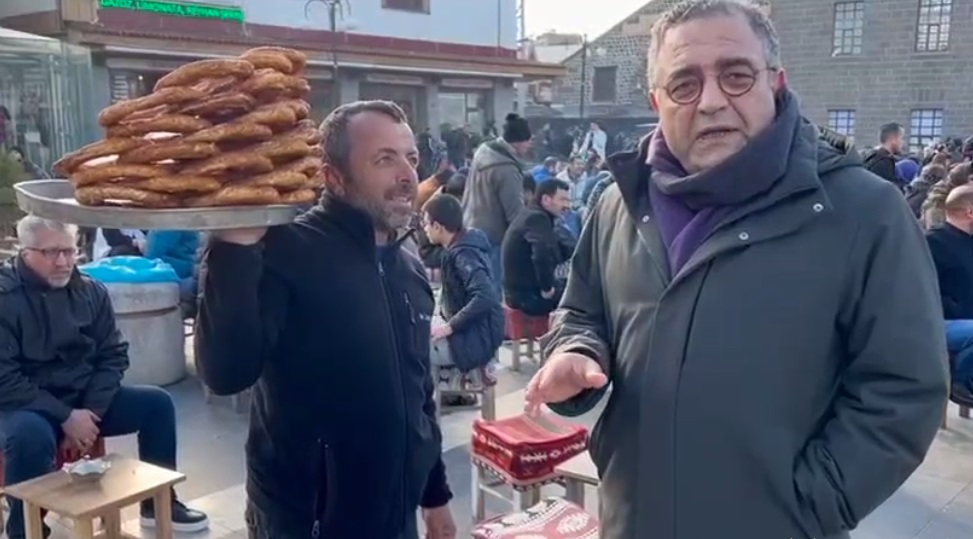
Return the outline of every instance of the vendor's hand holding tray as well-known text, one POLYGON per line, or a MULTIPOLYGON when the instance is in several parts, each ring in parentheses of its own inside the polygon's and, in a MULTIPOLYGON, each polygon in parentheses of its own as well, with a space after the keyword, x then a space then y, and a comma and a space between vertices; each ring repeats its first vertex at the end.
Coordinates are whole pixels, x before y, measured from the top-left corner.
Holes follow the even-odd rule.
POLYGON ((148 230, 213 230, 274 226, 290 223, 298 212, 298 207, 291 205, 245 206, 156 209, 108 206, 83 206, 74 199, 74 186, 67 180, 37 180, 19 183, 14 186, 18 206, 25 212, 57 221, 81 226, 122 229, 133 228, 148 230))

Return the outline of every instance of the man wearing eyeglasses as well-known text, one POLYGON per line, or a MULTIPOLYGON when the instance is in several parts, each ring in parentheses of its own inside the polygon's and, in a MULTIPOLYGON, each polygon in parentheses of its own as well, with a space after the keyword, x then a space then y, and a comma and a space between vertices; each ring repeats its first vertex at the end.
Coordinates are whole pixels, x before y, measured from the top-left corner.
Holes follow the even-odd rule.
POLYGON ((806 121, 785 81, 776 33, 761 7, 737 0, 693 0, 673 6, 654 26, 649 59, 652 102, 661 124, 635 152, 613 156, 610 164, 617 183, 607 189, 580 239, 564 298, 545 344, 546 362, 527 388, 529 409, 546 404, 566 416, 586 412, 607 393, 609 400, 589 445, 600 476, 602 539, 725 539, 843 538, 903 483, 922 461, 942 419, 947 387, 946 350, 934 269, 920 229, 896 188, 865 170, 851 143, 806 121))
MULTIPOLYGON (((144 461, 171 469, 176 467, 175 409, 168 393, 157 387, 121 386, 121 381, 129 364, 128 347, 116 328, 113 309, 105 286, 80 274, 75 268, 77 253, 77 228, 29 215, 17 223, 21 252, 0 266, 0 450, 3 454, 5 484, 13 484, 52 472, 58 445, 87 453, 98 438, 138 433, 139 457, 144 461)), ((207 515, 190 509, 174 498, 172 512, 174 530, 187 532, 200 531, 208 527, 207 515)), ((25 535, 21 502, 10 498, 11 510, 6 532, 9 539, 22 539, 25 535)), ((151 501, 141 506, 141 524, 148 527, 155 526, 155 508, 151 501)))

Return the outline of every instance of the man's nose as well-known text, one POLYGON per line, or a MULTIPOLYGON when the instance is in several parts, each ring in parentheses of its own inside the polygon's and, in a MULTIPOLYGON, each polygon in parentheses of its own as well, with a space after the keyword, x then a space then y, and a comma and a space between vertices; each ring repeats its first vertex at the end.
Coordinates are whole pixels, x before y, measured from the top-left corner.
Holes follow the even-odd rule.
POLYGON ((698 111, 705 114, 710 114, 718 111, 724 108, 728 105, 728 101, 727 97, 720 87, 718 81, 714 78, 707 78, 704 82, 697 107, 698 111))

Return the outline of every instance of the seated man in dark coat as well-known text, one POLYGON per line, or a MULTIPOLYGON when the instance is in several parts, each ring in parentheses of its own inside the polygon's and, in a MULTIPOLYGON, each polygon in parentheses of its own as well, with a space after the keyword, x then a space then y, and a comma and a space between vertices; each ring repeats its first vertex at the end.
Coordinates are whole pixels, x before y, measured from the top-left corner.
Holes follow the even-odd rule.
POLYGON ((570 186, 562 180, 552 179, 537 185, 531 203, 512 222, 505 235, 502 246, 503 284, 504 298, 508 306, 531 316, 544 316, 556 309, 564 288, 558 285, 555 274, 556 267, 566 261, 573 249, 563 245, 563 239, 557 235, 555 220, 571 207, 570 186))
POLYGON ((947 345, 951 358, 952 396, 973 403, 973 185, 964 185, 955 188, 947 195, 945 205, 945 223, 933 227, 927 234, 928 243, 936 268, 944 316, 947 345))
MULTIPOLYGON (((176 438, 175 409, 169 393, 157 388, 120 385, 129 363, 128 346, 116 328, 114 312, 105 286, 80 274, 75 267, 77 252, 77 228, 28 215, 17 224, 17 232, 22 252, 0 266, 0 439, 2 443, 5 483, 13 484, 52 472, 59 445, 86 452, 98 438, 138 433, 140 460, 174 470, 176 463, 176 438)), ((187 508, 173 497, 173 530, 198 531, 209 527, 206 515, 187 508)), ((11 499, 11 513, 6 532, 10 539, 22 539, 25 535, 21 502, 11 499)), ((141 505, 142 526, 155 526, 155 509, 151 501, 141 505)))

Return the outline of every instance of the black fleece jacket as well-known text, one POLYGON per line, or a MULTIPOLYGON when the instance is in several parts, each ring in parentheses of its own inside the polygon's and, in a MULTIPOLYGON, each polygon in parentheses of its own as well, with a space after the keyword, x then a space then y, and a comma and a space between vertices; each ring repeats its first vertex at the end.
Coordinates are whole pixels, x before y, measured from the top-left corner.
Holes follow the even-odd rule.
POLYGON ((404 530, 406 515, 418 508, 444 506, 451 498, 441 457, 442 439, 436 419, 429 368, 430 326, 435 302, 420 261, 397 243, 378 251, 369 216, 340 201, 328 197, 290 225, 271 228, 260 245, 242 246, 215 241, 210 244, 197 325, 196 356, 202 380, 217 394, 233 394, 255 384, 247 451, 247 490, 251 500, 281 536, 310 536, 331 539, 394 539, 404 530))

